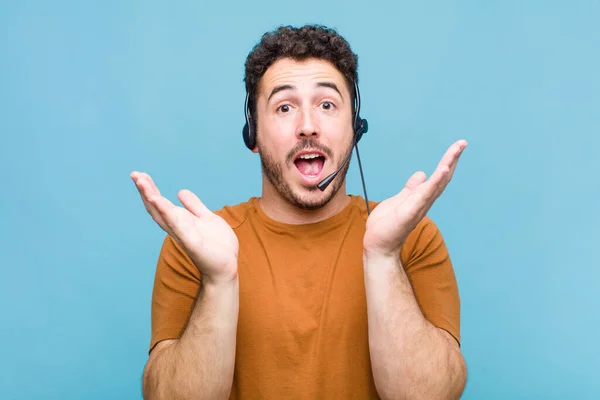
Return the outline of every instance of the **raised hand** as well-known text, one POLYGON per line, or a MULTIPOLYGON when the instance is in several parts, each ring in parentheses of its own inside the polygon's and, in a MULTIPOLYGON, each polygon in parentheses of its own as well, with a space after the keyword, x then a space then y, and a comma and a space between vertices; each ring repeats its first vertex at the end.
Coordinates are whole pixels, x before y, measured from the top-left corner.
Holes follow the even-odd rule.
POLYGON ((178 197, 185 208, 176 206, 162 196, 150 176, 136 171, 131 173, 131 177, 139 191, 147 211, 156 223, 178 243, 186 252, 199 270, 202 275, 202 279, 217 282, 235 277, 237 273, 237 261, 239 246, 237 237, 225 220, 210 211, 195 194, 188 190, 179 191, 178 197))
POLYGON ((459 140, 450 147, 442 158, 433 174, 426 181, 426 174, 421 171, 417 172, 410 177, 405 186, 398 194, 380 203, 371 213, 366 224, 366 230, 363 241, 364 251, 369 254, 397 257, 402 246, 410 233, 427 213, 437 198, 442 194, 452 177, 460 156, 467 145, 467 141, 459 140))

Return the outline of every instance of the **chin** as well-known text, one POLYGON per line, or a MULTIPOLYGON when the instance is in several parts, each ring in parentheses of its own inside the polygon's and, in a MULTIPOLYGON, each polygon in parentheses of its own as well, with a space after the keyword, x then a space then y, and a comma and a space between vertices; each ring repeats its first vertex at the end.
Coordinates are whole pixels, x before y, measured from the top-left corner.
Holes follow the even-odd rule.
POLYGON ((324 198, 322 197, 318 198, 310 196, 296 196, 287 199, 297 207, 306 210, 316 210, 320 209, 330 202, 331 198, 330 197, 324 198))
POLYGON ((332 182, 332 184, 323 192, 317 187, 316 183, 310 184, 303 183, 290 190, 286 193, 282 193, 286 199, 299 208, 306 210, 317 210, 327 205, 337 193, 341 185, 332 182))

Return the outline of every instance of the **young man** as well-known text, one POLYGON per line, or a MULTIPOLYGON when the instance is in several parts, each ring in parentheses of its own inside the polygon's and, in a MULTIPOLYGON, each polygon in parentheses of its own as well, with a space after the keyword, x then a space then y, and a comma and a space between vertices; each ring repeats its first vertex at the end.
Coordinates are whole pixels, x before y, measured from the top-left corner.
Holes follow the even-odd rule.
POLYGON ((270 399, 373 399, 455 399, 461 396, 466 380, 466 366, 460 351, 460 302, 453 268, 440 231, 425 214, 450 180, 466 142, 453 143, 430 178, 417 171, 397 195, 382 202, 366 204, 363 197, 346 194, 345 175, 355 139, 355 85, 357 81, 357 60, 346 41, 333 30, 318 26, 285 27, 264 35, 245 62, 249 112, 245 143, 262 161, 262 196, 211 213, 194 194, 183 189, 178 196, 184 207, 177 207, 161 195, 149 175, 133 171, 132 177, 152 218, 167 234, 158 262, 153 293, 150 356, 144 373, 143 392, 147 399, 212 399, 235 398, 270 399), (341 171, 324 191, 316 185, 340 167, 341 171))

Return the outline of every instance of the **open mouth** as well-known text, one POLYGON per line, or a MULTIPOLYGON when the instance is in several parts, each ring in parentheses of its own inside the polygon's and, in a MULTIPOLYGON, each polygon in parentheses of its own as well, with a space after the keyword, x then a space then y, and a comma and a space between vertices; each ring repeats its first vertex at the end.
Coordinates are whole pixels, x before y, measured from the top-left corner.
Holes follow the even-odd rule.
POLYGON ((325 161, 325 157, 320 153, 316 152, 305 152, 298 155, 294 161, 294 163, 302 176, 307 180, 311 181, 319 177, 322 173, 325 161))

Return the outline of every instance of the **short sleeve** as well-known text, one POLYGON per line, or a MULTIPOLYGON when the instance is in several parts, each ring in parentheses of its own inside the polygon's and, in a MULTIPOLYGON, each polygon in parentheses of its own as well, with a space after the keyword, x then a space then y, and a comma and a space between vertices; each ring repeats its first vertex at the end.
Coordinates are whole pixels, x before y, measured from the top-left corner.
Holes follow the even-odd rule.
POLYGON ((175 242, 173 238, 167 235, 164 241, 158 258, 152 295, 151 316, 151 336, 150 351, 162 340, 179 338, 184 331, 187 324, 201 284, 200 273, 191 260, 179 245, 175 242))
POLYGON ((410 234, 401 252, 401 259, 410 281, 417 301, 426 319, 435 326, 447 331, 460 343, 460 301, 456 277, 449 254, 441 233, 436 225, 429 217, 425 217, 410 234))

